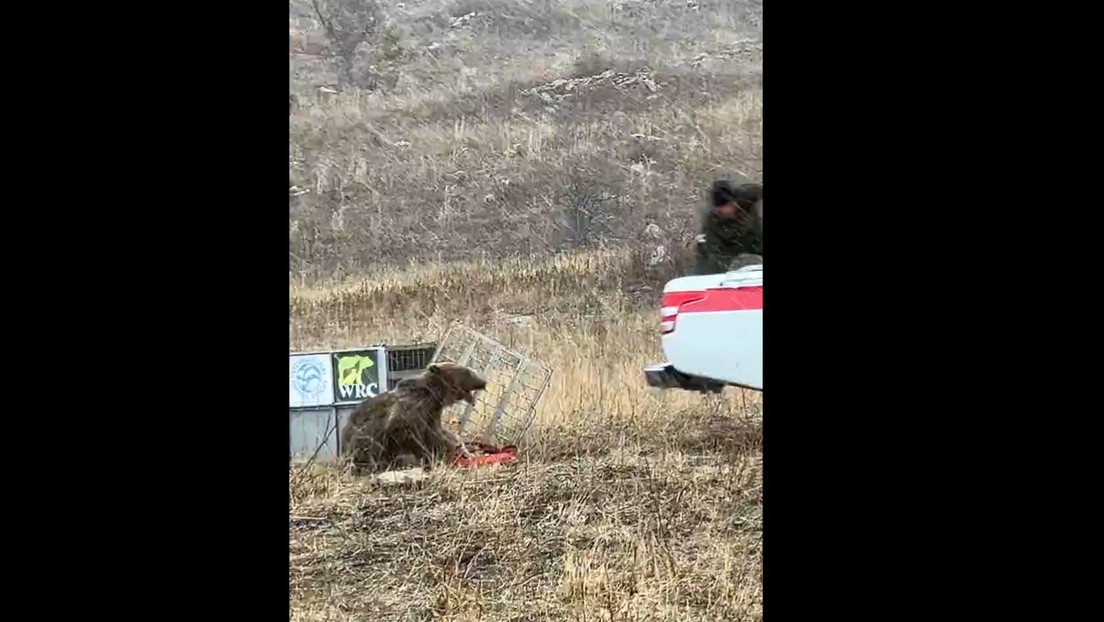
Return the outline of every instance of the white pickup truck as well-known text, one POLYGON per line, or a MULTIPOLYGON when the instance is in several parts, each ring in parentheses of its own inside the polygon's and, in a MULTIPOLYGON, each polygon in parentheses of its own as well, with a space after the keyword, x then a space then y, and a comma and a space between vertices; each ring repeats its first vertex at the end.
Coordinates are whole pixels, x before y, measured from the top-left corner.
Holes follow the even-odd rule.
POLYGON ((702 392, 719 392, 729 385, 762 390, 763 270, 761 264, 747 266, 721 274, 675 278, 665 285, 661 305, 661 334, 663 352, 668 362, 646 366, 644 371, 648 386, 659 389, 674 388, 702 392))

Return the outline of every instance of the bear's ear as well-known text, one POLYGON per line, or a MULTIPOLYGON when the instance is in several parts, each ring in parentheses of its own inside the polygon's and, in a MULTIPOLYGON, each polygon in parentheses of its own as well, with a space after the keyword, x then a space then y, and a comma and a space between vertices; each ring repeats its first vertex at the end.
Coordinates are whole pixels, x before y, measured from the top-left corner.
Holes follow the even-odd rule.
POLYGON ((437 364, 430 364, 427 369, 428 372, 431 373, 435 374, 439 372, 441 367, 437 364))

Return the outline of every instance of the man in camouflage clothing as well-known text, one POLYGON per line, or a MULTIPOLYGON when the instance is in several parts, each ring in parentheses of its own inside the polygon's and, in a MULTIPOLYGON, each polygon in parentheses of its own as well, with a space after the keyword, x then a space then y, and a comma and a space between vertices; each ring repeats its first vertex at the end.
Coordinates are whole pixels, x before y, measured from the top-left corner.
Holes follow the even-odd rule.
POLYGON ((698 258, 695 273, 700 275, 722 273, 734 268, 751 264, 762 263, 763 248, 762 237, 762 186, 745 180, 736 185, 724 179, 713 183, 710 193, 710 209, 703 215, 702 232, 696 240, 698 258))

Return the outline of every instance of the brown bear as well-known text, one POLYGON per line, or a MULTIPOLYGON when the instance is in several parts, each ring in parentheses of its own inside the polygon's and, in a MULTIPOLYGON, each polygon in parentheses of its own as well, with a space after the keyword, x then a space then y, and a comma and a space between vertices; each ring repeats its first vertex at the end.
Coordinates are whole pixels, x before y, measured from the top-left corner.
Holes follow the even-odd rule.
POLYGON ((412 456, 420 461, 448 459, 461 446, 460 441, 442 427, 442 415, 445 408, 462 401, 475 404, 475 392, 486 389, 486 381, 471 369, 461 365, 443 362, 430 365, 425 372, 416 377, 400 380, 392 390, 363 401, 351 414, 340 435, 340 451, 343 462, 359 469, 375 470, 395 464, 404 456, 412 456))

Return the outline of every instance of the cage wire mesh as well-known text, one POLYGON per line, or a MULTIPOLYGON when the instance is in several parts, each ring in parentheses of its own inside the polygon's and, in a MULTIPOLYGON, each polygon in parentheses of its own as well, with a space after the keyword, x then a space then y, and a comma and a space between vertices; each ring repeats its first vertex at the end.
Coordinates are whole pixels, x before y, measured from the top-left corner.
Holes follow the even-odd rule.
POLYGON ((531 426, 535 418, 536 406, 549 384, 551 369, 541 363, 508 348, 503 344, 483 334, 457 323, 452 326, 440 342, 432 362, 451 362, 472 368, 487 380, 487 388, 479 393, 475 404, 461 403, 450 408, 445 414, 444 421, 466 437, 481 437, 501 443, 516 444, 531 426))

